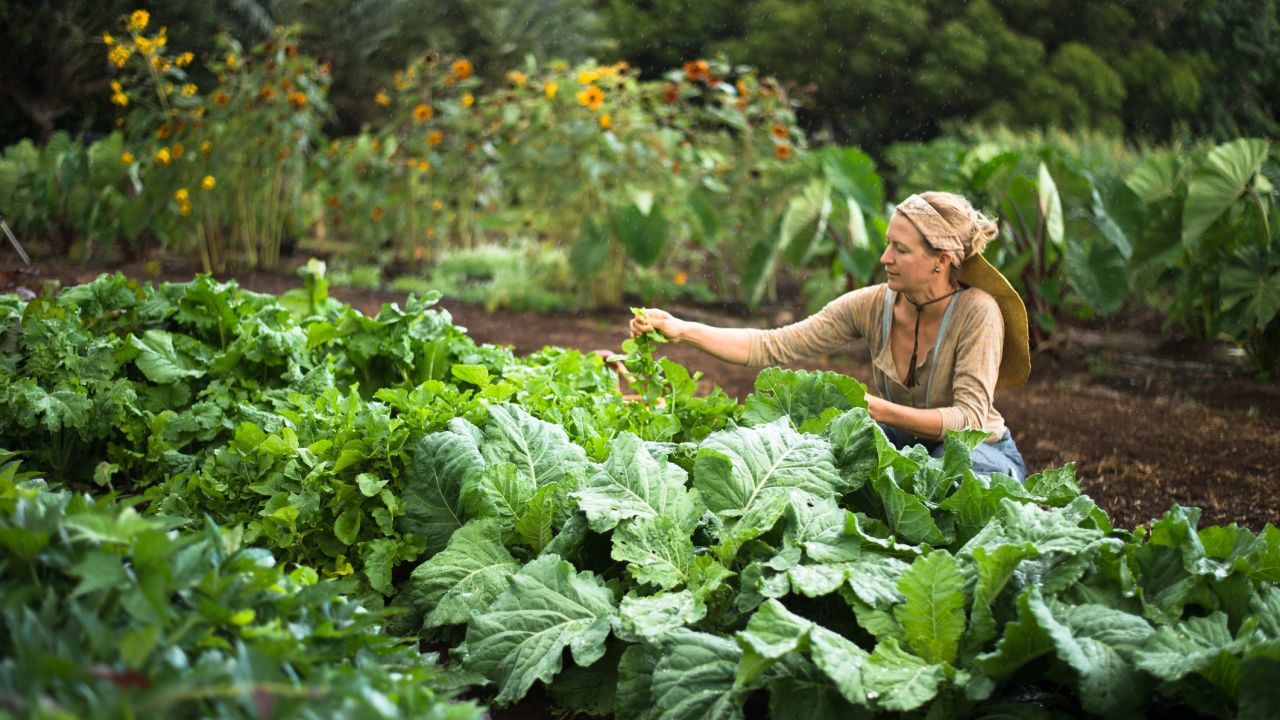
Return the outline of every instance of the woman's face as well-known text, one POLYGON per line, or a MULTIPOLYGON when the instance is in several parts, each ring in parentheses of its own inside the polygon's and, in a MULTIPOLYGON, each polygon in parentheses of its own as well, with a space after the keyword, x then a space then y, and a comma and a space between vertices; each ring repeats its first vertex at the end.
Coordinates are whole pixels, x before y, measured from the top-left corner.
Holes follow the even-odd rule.
POLYGON ((879 260, 887 272, 889 288, 897 292, 917 293, 931 286, 939 275, 932 270, 942 264, 943 258, 928 251, 923 236, 907 218, 895 212, 889 223, 887 233, 887 247, 879 260))

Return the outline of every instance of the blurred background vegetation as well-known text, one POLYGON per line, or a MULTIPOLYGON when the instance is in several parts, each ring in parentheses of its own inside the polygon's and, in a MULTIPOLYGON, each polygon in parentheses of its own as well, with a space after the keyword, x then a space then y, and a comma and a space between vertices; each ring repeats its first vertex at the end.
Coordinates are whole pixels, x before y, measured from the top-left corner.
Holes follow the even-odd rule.
POLYGON ((696 57, 724 57, 813 90, 799 116, 803 126, 879 156, 880 149, 898 140, 930 140, 958 120, 1020 128, 1096 129, 1150 141, 1277 134, 1276 105, 1280 96, 1280 21, 1275 0, 1102 0, 1079 4, 1041 0, 978 0, 966 3, 919 0, 307 0, 227 0, 215 3, 172 1, 157 5, 116 0, 0 1, 0 146, 25 137, 47 139, 56 128, 77 132, 109 130, 112 114, 107 99, 108 68, 99 37, 136 6, 162 13, 172 41, 197 53, 214 48, 216 30, 225 29, 247 46, 267 38, 276 25, 299 25, 302 45, 333 68, 331 133, 349 133, 380 119, 367 100, 368 89, 426 49, 472 58, 480 74, 493 81, 526 58, 626 60, 649 78, 696 57))

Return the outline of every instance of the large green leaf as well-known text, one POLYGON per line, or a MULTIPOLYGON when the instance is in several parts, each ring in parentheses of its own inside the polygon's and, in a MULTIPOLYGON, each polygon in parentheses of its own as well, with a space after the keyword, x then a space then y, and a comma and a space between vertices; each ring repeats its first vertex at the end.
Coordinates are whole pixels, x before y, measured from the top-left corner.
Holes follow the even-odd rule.
POLYGON ((1064 239, 1064 223, 1062 203, 1057 187, 1046 165, 1042 162, 1039 166, 1037 190, 1040 211, 1044 219, 1045 227, 1048 239, 1053 245, 1061 246, 1064 239))
POLYGON ((873 699, 877 706, 886 710, 901 712, 913 710, 922 706, 934 698, 947 677, 945 666, 928 662, 903 650, 895 639, 889 638, 879 643, 864 665, 862 680, 869 699, 873 699))
POLYGON ((473 615, 467 629, 466 640, 460 648, 465 667, 484 675, 499 685, 495 704, 506 705, 521 699, 537 680, 549 684, 562 667, 562 657, 566 649, 570 650, 574 661, 580 667, 589 666, 604 655, 612 618, 616 615, 612 592, 590 572, 576 573, 571 565, 553 554, 538 558, 510 577, 508 588, 482 613, 473 615))
POLYGON ((1255 138, 1242 138, 1215 147, 1190 179, 1182 220, 1182 239, 1189 247, 1197 247, 1201 236, 1217 218, 1241 196, 1267 156, 1270 142, 1255 138))
POLYGON ((965 627, 965 606, 964 581, 955 558, 945 551, 939 550, 916 559, 909 570, 899 578, 898 587, 906 601, 894 609, 894 613, 901 625, 907 642, 916 653, 930 663, 954 662, 965 627))
POLYGON ((668 518, 659 516, 629 520, 620 525, 614 533, 612 555, 613 559, 628 563, 628 570, 636 580, 670 590, 688 583, 694 557, 694 549, 688 530, 684 529, 668 518))
POLYGON ((584 450, 570 441, 566 432, 561 426, 537 419, 518 405, 503 404, 491 407, 480 448, 485 461, 492 464, 507 462, 514 464, 519 477, 534 488, 553 483, 566 487, 575 485, 577 476, 586 469, 587 463, 584 450))
POLYGON ((834 190, 844 197, 854 200, 863 212, 875 214, 882 211, 884 200, 883 181, 877 172, 874 159, 859 149, 850 147, 828 146, 819 151, 823 175, 834 190))
POLYGON ((619 213, 615 214, 613 220, 614 231, 621 241, 629 257, 641 266, 648 266, 653 264, 661 254, 667 240, 668 226, 659 204, 652 202, 646 212, 636 204, 629 205, 619 213))
POLYGON ((825 180, 813 179, 788 203, 781 220, 779 244, 788 262, 797 267, 805 267, 825 232, 829 222, 833 206, 830 186, 825 180))
POLYGON ((800 432, 821 432, 836 415, 857 407, 865 407, 865 386, 853 378, 831 371, 797 371, 778 368, 766 368, 757 375, 754 386, 755 390, 745 399, 742 424, 747 426, 762 425, 786 416, 800 432))
POLYGON ((446 431, 423 436, 415 449, 412 460, 406 469, 402 487, 405 514, 401 520, 402 528, 427 540, 426 552, 431 555, 445 547, 453 533, 467 521, 467 515, 461 500, 463 482, 469 472, 480 469, 484 463, 477 446, 469 437, 446 431))
POLYGON ((655 665, 652 677, 652 695, 661 720, 737 720, 742 717, 742 705, 747 691, 735 687, 735 679, 742 652, 732 640, 681 628, 666 635, 662 643, 663 653, 655 665))
POLYGON ((687 473, 677 465, 654 458, 640 438, 630 433, 622 433, 613 440, 610 455, 603 465, 592 467, 580 489, 571 494, 596 532, 606 532, 614 528, 620 521, 632 518, 668 517, 682 527, 691 527, 701 513, 700 506, 686 488, 687 473))
POLYGON ((1178 186, 1182 179, 1182 170, 1179 156, 1171 151, 1150 155, 1126 178, 1125 183, 1144 203, 1151 204, 1161 199, 1175 196, 1178 186))
POLYGON ((705 616, 706 608, 702 607, 691 591, 684 590, 674 593, 661 593, 650 596, 638 596, 628 595, 622 598, 619 613, 621 624, 620 636, 627 640, 636 639, 654 643, 673 630, 690 625, 705 616))
POLYGON ((1120 309, 1129 293, 1129 274, 1124 255, 1116 245, 1095 235, 1069 243, 1065 248, 1063 263, 1068 281, 1095 312, 1103 316, 1110 316, 1120 309))
POLYGON ((796 432, 785 417, 773 422, 751 428, 740 428, 712 433, 701 445, 695 462, 693 486, 698 489, 709 509, 727 516, 743 516, 780 495, 791 497, 833 497, 839 480, 834 468, 830 443, 822 438, 796 432))
POLYGON ((1270 266, 1265 253, 1242 250, 1232 255, 1219 277, 1222 310, 1229 310, 1241 303, 1245 303, 1244 317, 1246 322, 1259 329, 1264 328, 1280 313, 1280 269, 1270 266))
POLYGON ((1163 680, 1176 681, 1191 673, 1204 671, 1225 655, 1236 655, 1243 649, 1244 643, 1233 638, 1228 625, 1226 613, 1216 612, 1206 617, 1191 617, 1175 625, 1163 626, 1155 630, 1136 654, 1136 663, 1138 667, 1163 680))
POLYGON ((503 545, 501 527, 496 519, 472 519, 450 537, 447 547, 414 570, 409 580, 409 601, 416 611, 423 614, 426 628, 467 622, 472 612, 482 611, 506 589, 508 578, 520 568, 519 564, 503 545))
POLYGON ((180 355, 174 347, 172 334, 162 330, 152 329, 146 331, 141 338, 129 335, 129 344, 139 352, 135 360, 138 367, 148 379, 155 383, 164 384, 172 383, 184 378, 202 377, 206 371, 200 367, 190 358, 180 355))

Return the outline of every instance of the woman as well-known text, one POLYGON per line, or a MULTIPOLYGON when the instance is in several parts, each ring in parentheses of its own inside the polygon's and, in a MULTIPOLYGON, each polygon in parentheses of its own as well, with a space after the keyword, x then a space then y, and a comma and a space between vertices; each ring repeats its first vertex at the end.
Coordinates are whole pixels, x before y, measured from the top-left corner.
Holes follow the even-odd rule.
POLYGON ((869 416, 880 424, 890 441, 899 447, 920 443, 935 456, 942 456, 944 431, 972 428, 988 431, 989 437, 972 454, 974 473, 999 472, 1023 481, 1027 469, 993 400, 995 389, 1023 384, 1030 373, 1026 308, 1006 279, 981 256, 983 248, 998 234, 998 226, 958 194, 931 192, 911 196, 898 205, 887 229, 887 247, 880 260, 887 274, 887 282, 846 293, 804 321, 774 330, 722 328, 680 320, 661 310, 650 310, 630 323, 631 336, 653 329, 675 342, 691 345, 728 362, 757 366, 785 364, 798 358, 837 351, 858 338, 867 338, 872 352, 872 381, 867 398, 869 416))

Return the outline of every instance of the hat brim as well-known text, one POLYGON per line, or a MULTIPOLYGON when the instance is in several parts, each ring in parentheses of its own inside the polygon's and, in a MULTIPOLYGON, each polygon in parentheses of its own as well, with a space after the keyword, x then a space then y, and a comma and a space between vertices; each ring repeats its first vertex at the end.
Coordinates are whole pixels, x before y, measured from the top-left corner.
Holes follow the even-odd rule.
POLYGON ((980 254, 975 254, 964 261, 957 270, 956 279, 965 285, 982 289, 995 299, 1004 322, 1004 338, 997 388, 1015 387, 1025 384, 1030 374, 1030 359, 1028 318, 1025 306, 1021 298, 1006 278, 980 254))

